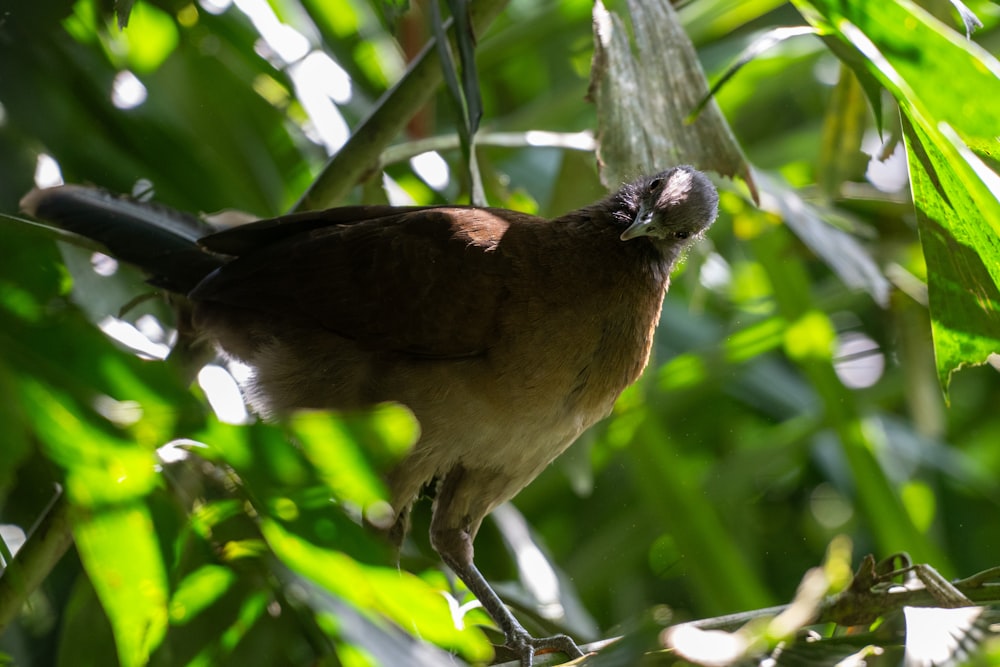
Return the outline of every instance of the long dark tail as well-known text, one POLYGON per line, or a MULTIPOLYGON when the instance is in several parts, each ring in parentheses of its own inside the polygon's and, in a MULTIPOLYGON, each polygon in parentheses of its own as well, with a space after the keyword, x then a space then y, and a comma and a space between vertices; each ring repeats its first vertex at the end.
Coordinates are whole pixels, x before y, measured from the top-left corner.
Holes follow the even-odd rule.
POLYGON ((192 216, 156 205, 116 196, 101 190, 79 186, 68 185, 54 188, 33 190, 21 200, 21 207, 24 212, 38 219, 97 242, 116 258, 135 265, 149 274, 151 284, 181 294, 187 294, 209 273, 225 263, 226 258, 208 251, 198 245, 198 239, 217 230, 206 223, 192 216))

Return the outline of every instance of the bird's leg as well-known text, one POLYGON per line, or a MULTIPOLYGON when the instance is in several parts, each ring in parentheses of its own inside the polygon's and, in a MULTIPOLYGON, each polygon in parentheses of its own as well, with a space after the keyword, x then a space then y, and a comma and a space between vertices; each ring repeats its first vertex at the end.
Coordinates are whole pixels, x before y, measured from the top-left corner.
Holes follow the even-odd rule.
POLYGON ((466 514, 464 525, 456 526, 448 525, 455 514, 447 510, 461 505, 454 496, 463 481, 468 482, 465 470, 455 469, 446 477, 438 491, 430 532, 431 544, 444 561, 476 597, 504 634, 506 646, 519 656, 522 667, 532 667, 534 654, 539 650, 560 651, 572 659, 582 657, 583 653, 570 637, 563 635, 541 638, 532 637, 519 623, 473 563, 473 538, 481 519, 470 520, 466 514))

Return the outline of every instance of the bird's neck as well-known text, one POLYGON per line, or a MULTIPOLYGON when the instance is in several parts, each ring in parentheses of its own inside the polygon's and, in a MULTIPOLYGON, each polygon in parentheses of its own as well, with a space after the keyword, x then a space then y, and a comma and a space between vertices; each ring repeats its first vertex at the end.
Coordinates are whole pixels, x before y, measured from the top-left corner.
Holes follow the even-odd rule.
POLYGON ((670 274, 682 254, 682 248, 679 244, 662 241, 649 237, 642 237, 624 241, 620 240, 619 235, 635 220, 639 210, 639 196, 626 187, 600 201, 581 210, 582 215, 577 218, 582 221, 589 220, 592 229, 603 235, 614 237, 613 244, 631 257, 636 266, 646 268, 654 280, 662 284, 664 291, 668 285, 670 274))

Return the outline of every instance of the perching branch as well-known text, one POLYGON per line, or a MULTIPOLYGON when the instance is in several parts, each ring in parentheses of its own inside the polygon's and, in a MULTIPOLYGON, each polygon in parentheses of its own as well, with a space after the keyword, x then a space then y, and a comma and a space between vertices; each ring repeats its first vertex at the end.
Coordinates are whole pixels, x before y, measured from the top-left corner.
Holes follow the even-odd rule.
MULTIPOLYGON (((839 594, 828 596, 820 601, 814 611, 813 620, 806 625, 833 623, 843 626, 869 625, 877 619, 899 611, 906 607, 951 608, 962 606, 983 606, 1000 603, 1000 566, 991 568, 957 581, 947 582, 931 566, 924 564, 911 564, 904 553, 876 563, 872 556, 866 556, 849 586, 839 594)), ((796 605, 797 601, 789 604, 692 621, 671 628, 693 627, 701 631, 735 631, 758 619, 773 619, 796 605)), ((615 637, 579 647, 586 653, 598 651, 622 638, 615 637)), ((564 663, 564 657, 557 655, 541 655, 534 662, 539 667, 564 663)), ((502 663, 499 667, 516 667, 518 662, 502 663)))

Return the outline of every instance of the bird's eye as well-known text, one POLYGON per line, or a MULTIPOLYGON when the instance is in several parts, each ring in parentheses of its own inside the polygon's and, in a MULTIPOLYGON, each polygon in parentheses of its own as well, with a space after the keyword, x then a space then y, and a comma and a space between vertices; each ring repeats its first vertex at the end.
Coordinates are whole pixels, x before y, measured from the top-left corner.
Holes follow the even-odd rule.
POLYGON ((653 193, 658 190, 663 180, 659 178, 654 178, 649 184, 649 192, 653 193))
POLYGON ((686 231, 679 231, 675 233, 675 237, 678 239, 687 239, 690 235, 690 233, 686 231))

